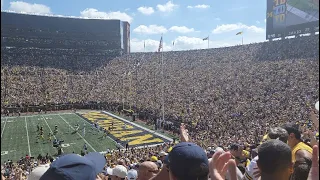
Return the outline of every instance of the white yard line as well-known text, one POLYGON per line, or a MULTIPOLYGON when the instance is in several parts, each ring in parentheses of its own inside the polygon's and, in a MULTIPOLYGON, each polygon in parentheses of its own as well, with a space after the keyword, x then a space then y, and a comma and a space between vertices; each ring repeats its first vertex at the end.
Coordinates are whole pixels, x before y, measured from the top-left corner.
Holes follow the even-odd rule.
POLYGON ((2 138, 4 130, 5 130, 6 124, 8 119, 6 118, 4 126, 1 132, 1 138, 2 138))
MULTIPOLYGON (((123 147, 119 142, 119 144, 113 139, 111 137, 107 136, 110 140, 114 142, 116 146, 119 145, 120 145, 121 148, 124 149, 124 145, 123 147)), ((75 115, 82 120, 88 124, 89 124, 90 127, 93 125, 91 124, 87 121, 81 117, 77 114, 73 114, 75 115)))
MULTIPOLYGON (((84 141, 90 148, 96 152, 97 152, 85 138, 78 132, 77 133, 84 141)), ((75 130, 63 117, 59 114, 57 115, 67 124, 74 130, 75 130)))
POLYGON ((31 154, 30 145, 28 132, 27 123, 27 119, 26 121, 27 117, 25 117, 25 121, 27 136, 28 147, 29 153, 30 158, 32 155, 31 154))
MULTIPOLYGON (((50 131, 54 138, 57 139, 49 125, 46 120, 43 116, 41 116, 44 120, 50 131)), ((61 149, 62 153, 64 153, 62 147, 61 149)))
POLYGON ((50 131, 55 139, 57 139, 49 125, 46 120, 43 116, 41 116, 44 120, 50 131))

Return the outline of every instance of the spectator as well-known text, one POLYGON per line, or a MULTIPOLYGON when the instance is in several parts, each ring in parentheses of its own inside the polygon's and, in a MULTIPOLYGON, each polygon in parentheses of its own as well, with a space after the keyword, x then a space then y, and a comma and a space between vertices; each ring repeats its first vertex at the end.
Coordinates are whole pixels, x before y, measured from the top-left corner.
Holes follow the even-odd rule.
POLYGON ((259 160, 258 158, 257 164, 260 170, 261 176, 261 180, 268 180, 272 179, 277 180, 285 180, 289 179, 292 173, 293 169, 292 156, 290 147, 286 144, 281 141, 277 140, 269 140, 264 143, 259 147, 258 152, 259 160))
POLYGON ((41 176, 40 180, 53 180, 60 179, 58 180, 71 179, 83 180, 92 179, 96 179, 97 175, 102 172, 104 166, 106 162, 105 158, 99 153, 95 152, 93 152, 84 156, 80 156, 75 154, 70 154, 62 156, 51 164, 50 163, 50 168, 41 176))
POLYGON ((127 176, 127 180, 137 180, 138 174, 136 170, 132 169, 128 171, 127 176))
POLYGON ((294 163, 299 159, 307 158, 311 159, 312 155, 312 148, 307 145, 303 142, 301 138, 301 134, 299 130, 299 126, 297 124, 289 123, 288 123, 283 126, 283 127, 287 132, 289 135, 288 140, 288 144, 290 147, 292 151, 292 162, 294 163))
POLYGON ((125 180, 126 176, 127 178, 127 172, 128 174, 126 167, 125 167, 122 165, 118 165, 116 166, 112 169, 108 169, 107 171, 110 176, 111 176, 111 180, 125 180))
POLYGON ((311 168, 312 163, 311 159, 305 158, 301 158, 296 161, 293 168, 293 173, 290 180, 307 180, 308 178, 309 172, 311 168))
MULTIPOLYGON (((259 156, 255 156, 251 161, 249 165, 249 166, 246 167, 246 171, 244 175, 244 180, 257 180, 259 179, 261 174, 260 173, 259 169, 257 165, 257 162, 259 158, 259 156)), ((287 142, 288 136, 287 131, 284 129, 280 127, 275 127, 277 128, 270 128, 268 135, 268 138, 271 139, 277 139, 285 143, 287 142)))
POLYGON ((209 171, 209 165, 207 156, 203 149, 198 146, 195 144, 187 142, 183 142, 176 145, 169 154, 169 157, 168 162, 169 162, 168 166, 170 177, 171 180, 206 180, 208 179, 209 171))
POLYGON ((141 180, 148 180, 152 178, 158 174, 159 172, 158 165, 157 167, 156 163, 150 161, 146 161, 144 162, 139 165, 138 174, 138 179, 141 180))

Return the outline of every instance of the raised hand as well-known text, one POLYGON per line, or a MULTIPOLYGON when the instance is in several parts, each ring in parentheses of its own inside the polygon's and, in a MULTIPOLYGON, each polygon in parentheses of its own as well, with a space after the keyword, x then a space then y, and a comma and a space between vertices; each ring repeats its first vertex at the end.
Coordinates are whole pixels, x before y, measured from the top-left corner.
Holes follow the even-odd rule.
POLYGON ((227 170, 230 176, 230 180, 237 180, 236 167, 237 169, 235 161, 232 158, 231 160, 232 155, 228 152, 218 151, 212 156, 212 158, 209 163, 210 176, 211 180, 224 180, 226 176, 227 170))
POLYGON ((184 123, 181 123, 180 128, 180 142, 189 142, 189 137, 188 130, 186 128, 184 123))
POLYGON ((308 180, 319 180, 319 158, 318 153, 319 149, 317 145, 316 145, 314 146, 313 147, 312 162, 312 166, 309 173, 308 180))

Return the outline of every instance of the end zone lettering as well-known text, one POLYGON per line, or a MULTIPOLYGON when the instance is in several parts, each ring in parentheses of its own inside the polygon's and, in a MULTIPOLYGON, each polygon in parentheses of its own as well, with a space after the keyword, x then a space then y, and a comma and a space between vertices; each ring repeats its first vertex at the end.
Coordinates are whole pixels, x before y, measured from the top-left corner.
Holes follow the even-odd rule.
POLYGON ((99 126, 107 130, 113 125, 113 130, 112 128, 109 132, 109 137, 118 142, 120 141, 121 144, 125 144, 127 141, 130 147, 135 147, 162 143, 167 142, 167 140, 163 138, 149 132, 143 129, 131 124, 126 123, 119 119, 111 116, 102 112, 90 112, 82 114, 77 114, 82 117, 91 123, 96 122, 97 122, 99 126))

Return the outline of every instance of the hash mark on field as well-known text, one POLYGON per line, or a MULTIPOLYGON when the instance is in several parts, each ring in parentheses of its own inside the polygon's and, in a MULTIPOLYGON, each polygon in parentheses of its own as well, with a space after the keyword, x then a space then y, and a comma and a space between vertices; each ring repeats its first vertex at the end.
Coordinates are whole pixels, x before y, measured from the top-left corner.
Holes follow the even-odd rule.
POLYGON ((5 120, 4 126, 1 133, 1 140, 3 135, 3 134, 7 121, 7 117, 5 120))
MULTIPOLYGON (((88 142, 78 131, 77 133, 85 142, 90 148, 96 152, 98 152, 90 145, 92 144, 88 143, 88 142)), ((74 130, 75 130, 63 117, 59 114, 57 115, 67 124, 74 130)))
POLYGON ((28 149, 30 158, 32 155, 31 154, 30 145, 28 131, 26 118, 28 117, 25 117, 25 122, 27 135, 28 149))

